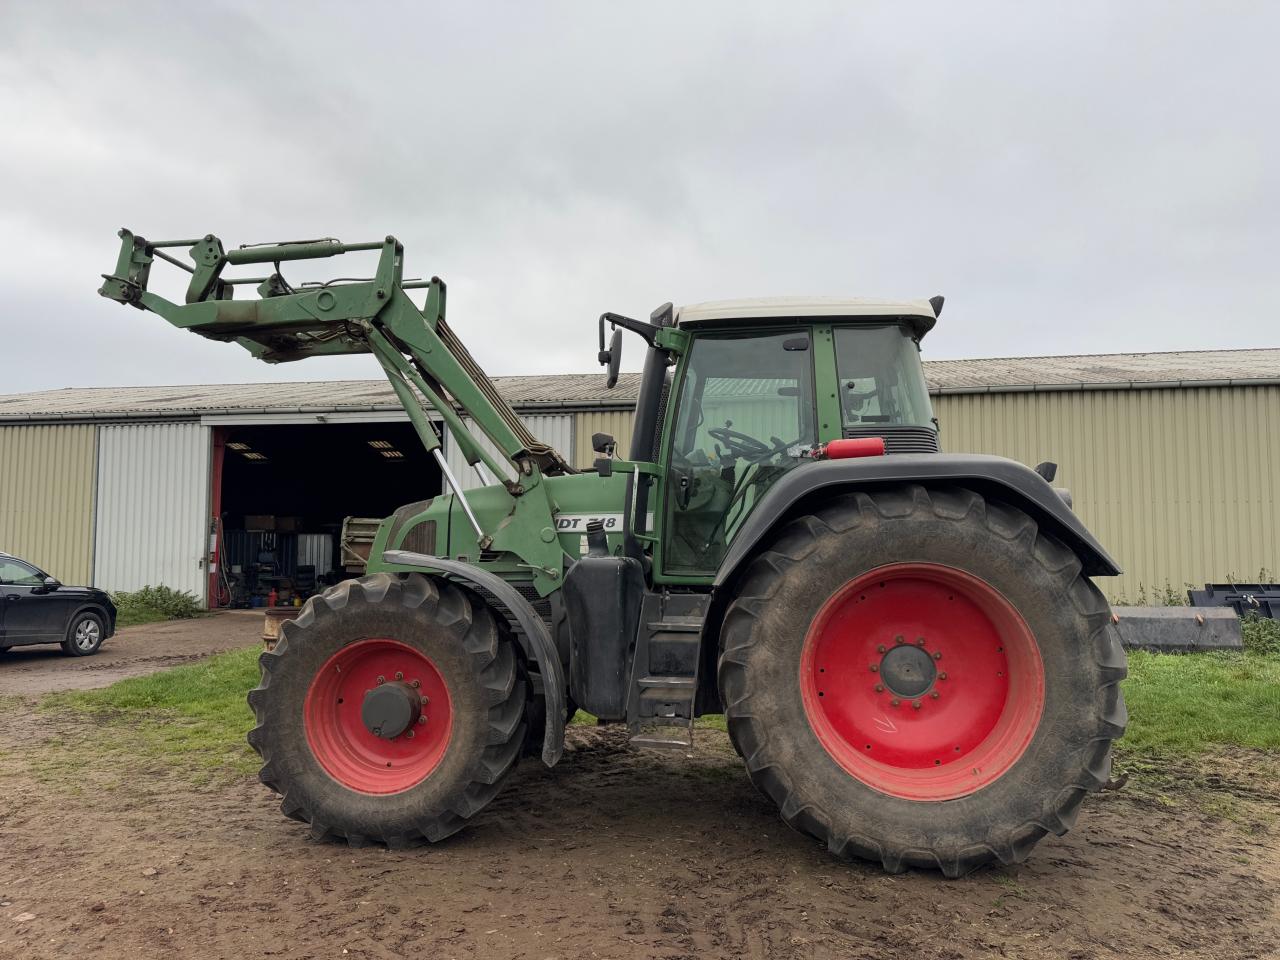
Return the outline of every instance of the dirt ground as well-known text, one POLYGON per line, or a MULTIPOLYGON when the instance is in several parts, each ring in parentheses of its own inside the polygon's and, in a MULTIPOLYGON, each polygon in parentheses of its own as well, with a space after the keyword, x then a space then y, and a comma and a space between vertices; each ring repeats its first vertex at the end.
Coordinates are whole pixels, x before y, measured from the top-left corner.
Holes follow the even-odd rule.
MULTIPOLYGON (((723 733, 699 731, 698 757, 691 761, 631 751, 617 728, 572 728, 565 760, 553 771, 526 760, 499 799, 458 836, 436 847, 400 852, 312 843, 257 781, 223 778, 201 783, 181 771, 93 749, 119 729, 20 710, 0 714, 0 957, 224 957, 693 958, 895 958, 965 960, 975 957, 1274 957, 1280 954, 1280 783, 1256 776, 1257 755, 1235 753, 1091 799, 1072 834, 1042 843, 1028 864, 947 882, 932 874, 885 875, 873 866, 835 862, 814 842, 789 830, 747 780, 723 733), (57 750, 84 758, 72 777, 46 763, 57 750)), ((67 658, 55 648, 14 650, 0 664, 0 695, 31 697, 56 690, 96 687, 260 641, 261 613, 245 611, 126 629, 93 658, 67 658)))
POLYGON ((264 616, 261 610, 219 611, 196 619, 160 622, 124 628, 106 641, 98 654, 81 658, 66 656, 57 645, 14 647, 0 658, 0 696, 35 696, 54 691, 105 687, 123 678, 147 674, 203 658, 212 654, 261 643, 264 616))
POLYGON ((83 723, 19 711, 0 715, 0 957, 385 958, 895 958, 957 960, 981 957, 1272 958, 1280 954, 1280 842, 1275 825, 1280 806, 1276 783, 1256 777, 1257 755, 1224 755, 1208 773, 1203 767, 1163 771, 1164 786, 1143 792, 1129 787, 1092 798, 1071 835, 1042 843, 1027 864, 950 881, 923 872, 888 877, 872 866, 833 861, 814 842, 789 830, 746 779, 723 734, 701 730, 694 761, 631 752, 617 728, 572 728, 565 760, 553 771, 526 760, 501 796, 467 830, 439 846, 399 852, 310 842, 303 826, 282 818, 270 792, 246 778, 201 785, 173 770, 93 754, 75 776, 52 783, 39 761, 51 750, 84 747, 105 735, 83 723), (1210 813, 1217 789, 1238 800, 1226 817, 1210 813))

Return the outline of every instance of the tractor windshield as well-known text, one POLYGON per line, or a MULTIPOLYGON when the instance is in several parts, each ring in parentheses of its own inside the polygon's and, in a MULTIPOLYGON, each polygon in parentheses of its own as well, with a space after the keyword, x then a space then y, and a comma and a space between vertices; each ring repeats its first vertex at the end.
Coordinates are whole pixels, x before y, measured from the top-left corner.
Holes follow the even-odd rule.
POLYGON ((808 331, 798 329, 767 334, 732 334, 700 337, 693 345, 680 389, 670 454, 665 568, 670 572, 703 574, 715 572, 734 534, 755 503, 779 477, 803 461, 802 454, 816 443, 813 390, 813 360, 808 331))

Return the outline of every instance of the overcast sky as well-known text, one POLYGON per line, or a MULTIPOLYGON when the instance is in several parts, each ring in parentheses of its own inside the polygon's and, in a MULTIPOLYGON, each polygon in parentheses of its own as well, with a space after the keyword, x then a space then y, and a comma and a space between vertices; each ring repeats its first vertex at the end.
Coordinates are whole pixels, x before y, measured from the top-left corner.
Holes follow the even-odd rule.
MULTIPOLYGON (((1280 248, 1280 76, 1276 66, 1280 8, 1270 4, 990 3, 585 3, 80 3, 0 1, 0 393, 61 387, 377 376, 365 356, 266 367, 236 347, 206 341, 95 295, 100 274, 113 268, 122 224, 152 239, 217 234, 229 245, 332 235, 351 243, 395 234, 405 242, 408 275, 445 278, 452 324, 491 374, 595 370, 595 318, 605 309, 644 317, 658 303, 786 294, 947 297, 946 311, 924 348, 931 358, 1280 346, 1274 312, 1280 248)), ((321 261, 291 278, 367 275, 369 267, 321 261)), ((640 340, 629 338, 626 368, 638 368, 640 340)))

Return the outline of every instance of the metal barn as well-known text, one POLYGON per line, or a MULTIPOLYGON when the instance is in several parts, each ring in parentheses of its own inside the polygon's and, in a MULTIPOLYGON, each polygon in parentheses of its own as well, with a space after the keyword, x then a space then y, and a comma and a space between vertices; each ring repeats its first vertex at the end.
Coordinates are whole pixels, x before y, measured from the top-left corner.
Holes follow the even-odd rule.
MULTIPOLYGON (((389 386, 383 380, 126 388, 76 388, 0 397, 0 549, 23 555, 64 579, 120 590, 162 583, 209 599, 214 586, 209 569, 210 536, 219 531, 228 550, 250 557, 269 532, 253 529, 263 515, 289 519, 288 546, 322 567, 343 515, 383 516, 400 503, 438 494, 444 489, 438 469, 422 452, 389 386)), ((1101 585, 1115 598, 1235 577, 1251 581, 1280 566, 1280 349, 942 361, 925 362, 944 449, 1005 455, 1032 465, 1050 459, 1060 464, 1057 483, 1073 489, 1077 513, 1125 567, 1125 575, 1101 585)), ((495 378, 501 392, 538 435, 583 467, 591 465, 591 435, 608 432, 628 451, 637 376, 624 374, 615 391, 604 390, 602 374, 495 378)), ((465 488, 484 482, 445 437, 446 460, 465 488)))

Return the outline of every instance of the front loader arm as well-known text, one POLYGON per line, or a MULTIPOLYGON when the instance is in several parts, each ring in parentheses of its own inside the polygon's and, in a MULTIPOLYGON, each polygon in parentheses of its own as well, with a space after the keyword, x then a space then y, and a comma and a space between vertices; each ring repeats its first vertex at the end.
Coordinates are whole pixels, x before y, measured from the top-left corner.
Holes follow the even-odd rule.
MULTIPOLYGON (((175 326, 217 341, 238 343, 256 357, 272 364, 323 355, 372 353, 379 362, 427 450, 443 464, 438 436, 423 408, 429 405, 445 421, 470 465, 482 463, 501 481, 512 501, 511 514, 489 531, 472 518, 481 546, 516 553, 532 569, 538 590, 544 594, 558 588, 564 557, 557 544, 546 544, 540 531, 553 528, 553 505, 541 477, 573 471, 558 452, 535 439, 445 323, 446 285, 440 280, 404 281, 402 245, 392 236, 380 242, 345 244, 331 238, 243 247, 228 252, 213 234, 197 240, 150 241, 123 229, 115 273, 104 275, 100 295, 160 315, 175 326), (381 251, 375 277, 292 286, 281 273, 281 263, 375 250, 381 251), (157 258, 188 272, 191 277, 184 304, 175 303, 148 289, 151 268, 157 258), (226 267, 269 263, 273 269, 267 276, 227 278, 226 267), (498 458, 477 440, 459 414, 459 406, 499 452, 498 458), (236 286, 256 284, 256 299, 234 300, 236 286), (420 311, 405 291, 426 288, 426 304, 420 311), (191 266, 167 251, 186 246, 191 266)), ((466 503, 446 466, 443 473, 466 503)))

